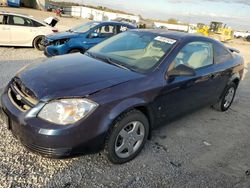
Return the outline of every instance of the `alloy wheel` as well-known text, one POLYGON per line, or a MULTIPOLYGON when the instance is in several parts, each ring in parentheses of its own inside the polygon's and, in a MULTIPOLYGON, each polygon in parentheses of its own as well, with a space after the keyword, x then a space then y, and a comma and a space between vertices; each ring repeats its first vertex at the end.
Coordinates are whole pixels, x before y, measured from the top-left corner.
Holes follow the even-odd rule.
POLYGON ((115 146, 115 152, 118 157, 122 158, 126 158, 131 156, 132 155, 139 149, 143 142, 145 134, 145 128, 143 124, 141 122, 137 121, 133 121, 125 125, 124 127, 119 133, 116 139, 115 146))
POLYGON ((235 94, 235 88, 233 87, 231 87, 228 91, 226 95, 225 94, 225 98, 223 106, 226 108, 228 108, 232 102, 235 94))

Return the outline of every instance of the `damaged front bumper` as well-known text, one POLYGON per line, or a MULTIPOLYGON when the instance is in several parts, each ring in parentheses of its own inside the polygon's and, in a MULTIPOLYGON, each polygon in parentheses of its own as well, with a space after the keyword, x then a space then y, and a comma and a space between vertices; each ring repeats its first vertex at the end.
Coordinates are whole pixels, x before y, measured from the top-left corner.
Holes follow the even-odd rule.
POLYGON ((41 119, 36 116, 32 116, 28 115, 30 111, 24 112, 20 111, 13 103, 9 98, 7 91, 5 91, 1 98, 1 102, 0 111, 3 111, 8 117, 8 128, 12 133, 25 147, 34 152, 46 157, 55 158, 63 158, 77 155, 81 154, 92 153, 96 152, 103 148, 104 140, 105 142, 106 131, 101 127, 103 126, 101 121, 95 118, 90 117, 79 123, 75 125, 66 126, 56 125, 41 119))

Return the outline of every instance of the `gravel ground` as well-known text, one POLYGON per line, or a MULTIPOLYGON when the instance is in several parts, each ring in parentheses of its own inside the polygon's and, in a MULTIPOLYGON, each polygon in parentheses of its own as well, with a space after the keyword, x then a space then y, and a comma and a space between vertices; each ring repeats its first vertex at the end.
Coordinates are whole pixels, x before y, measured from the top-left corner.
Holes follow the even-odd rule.
MULTIPOLYGON (((250 187, 250 176, 245 176, 245 171, 250 169, 250 132, 250 73, 246 71, 246 75, 239 88, 235 102, 230 110, 224 113, 217 112, 208 107, 177 120, 153 132, 152 140, 148 141, 141 154, 135 160, 123 165, 113 165, 101 154, 88 155, 72 159, 62 160, 56 160, 44 158, 27 151, 12 135, 3 125, 0 118, 0 187, 116 187, 193 187, 234 187, 239 188, 250 187)), ((39 61, 45 58, 42 53, 30 48, 0 48, 1 59, 0 60, 0 90, 4 87, 14 74, 22 67, 35 61, 39 61)), ((246 68, 250 61, 250 53, 249 55, 250 44, 239 40, 235 40, 227 45, 240 49, 246 61, 246 68)))

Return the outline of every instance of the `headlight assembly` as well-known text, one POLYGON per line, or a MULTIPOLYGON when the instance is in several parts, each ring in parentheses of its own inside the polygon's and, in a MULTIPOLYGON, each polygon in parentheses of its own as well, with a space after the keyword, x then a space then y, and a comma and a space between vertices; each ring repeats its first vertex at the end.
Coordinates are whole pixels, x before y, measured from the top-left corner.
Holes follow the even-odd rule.
POLYGON ((56 40, 54 43, 55 46, 62 45, 68 42, 70 40, 68 39, 59 39, 61 40, 56 40))
POLYGON ((45 105, 39 113, 38 116, 40 118, 56 124, 63 125, 68 125, 76 123, 76 122, 85 117, 89 115, 97 108, 98 104, 90 100, 86 99, 60 99, 62 100, 58 100, 52 101, 45 105))

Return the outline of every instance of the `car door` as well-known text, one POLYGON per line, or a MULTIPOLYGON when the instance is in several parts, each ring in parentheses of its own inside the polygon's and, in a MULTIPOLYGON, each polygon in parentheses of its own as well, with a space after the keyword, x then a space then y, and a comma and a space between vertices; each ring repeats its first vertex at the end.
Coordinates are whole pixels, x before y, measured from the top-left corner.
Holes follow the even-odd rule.
POLYGON ((10 28, 7 24, 7 15, 1 14, 0 15, 0 45, 9 45, 10 43, 10 28))
POLYGON ((215 79, 216 89, 214 92, 214 93, 218 98, 221 97, 222 94, 233 72, 232 64, 234 63, 234 60, 232 55, 230 51, 223 45, 219 43, 215 43, 217 44, 214 44, 214 56, 215 66, 214 64, 215 70, 215 79))
POLYGON ((23 17, 14 15, 10 15, 8 18, 8 23, 10 27, 11 43, 13 45, 22 46, 20 45, 27 46, 31 46, 36 32, 33 27, 32 22, 30 19, 23 17))
POLYGON ((215 100, 215 95, 214 97, 213 92, 216 88, 213 81, 214 79, 213 73, 214 71, 213 45, 211 43, 203 41, 194 41, 188 43, 179 51, 174 60, 170 65, 166 74, 166 81, 165 85, 159 95, 157 99, 157 104, 160 104, 161 113, 157 114, 159 122, 171 119, 175 117, 192 111, 200 107, 210 103, 215 100), (192 76, 182 76, 168 77, 167 74, 169 71, 175 68, 181 64, 183 64, 194 69, 196 75, 192 76))
POLYGON ((99 26, 93 30, 92 30, 88 36, 87 42, 89 46, 89 48, 90 48, 103 41, 115 35, 116 33, 116 26, 112 24, 105 24, 107 25, 103 25, 99 26))

